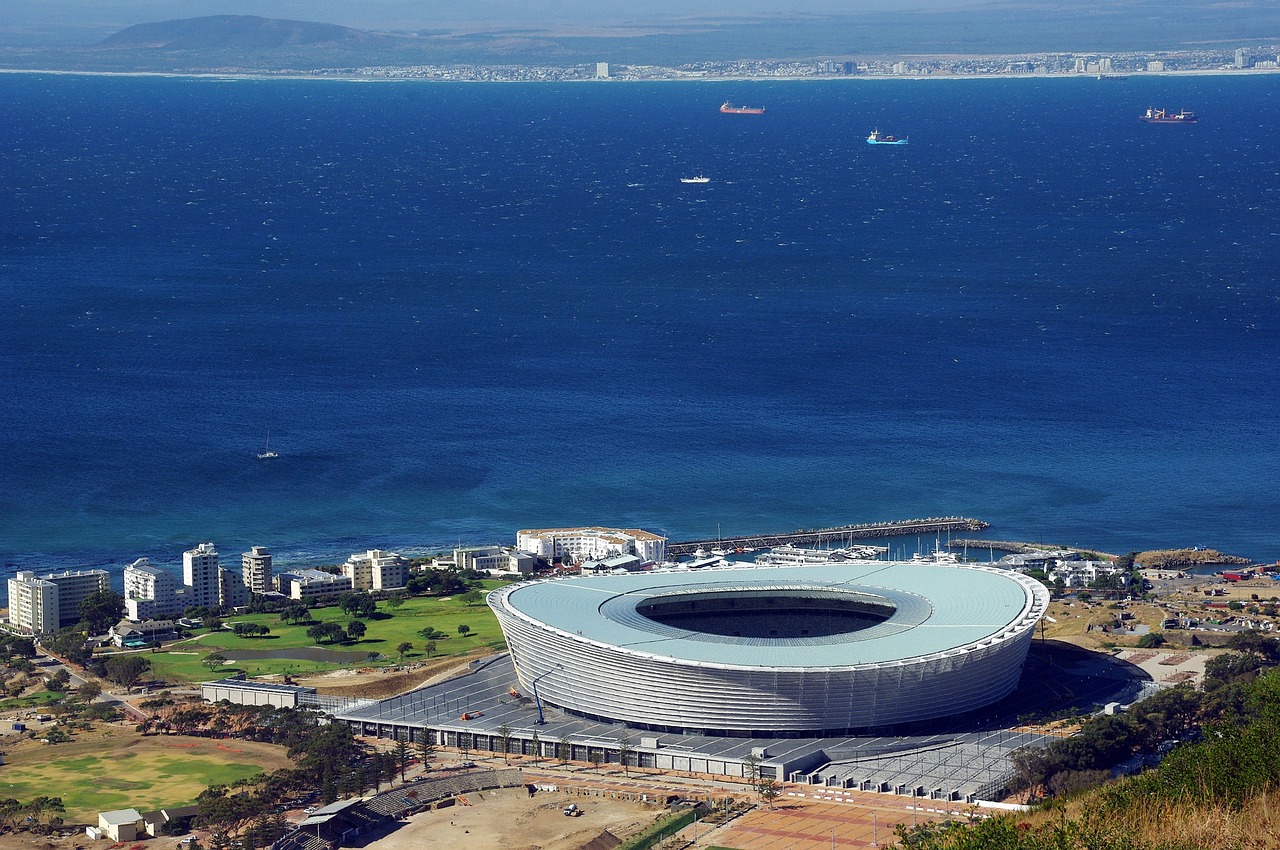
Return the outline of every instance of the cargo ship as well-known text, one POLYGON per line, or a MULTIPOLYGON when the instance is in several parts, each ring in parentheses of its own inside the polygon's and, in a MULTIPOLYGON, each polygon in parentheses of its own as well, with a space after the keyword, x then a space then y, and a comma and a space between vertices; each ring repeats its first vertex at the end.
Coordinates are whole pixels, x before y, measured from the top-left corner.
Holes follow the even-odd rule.
POLYGON ((877 145, 904 145, 908 143, 908 137, 899 138, 891 134, 881 133, 878 129, 874 129, 866 140, 868 144, 877 145))
POLYGON ((1149 107, 1144 114, 1140 116, 1140 120, 1147 123, 1161 123, 1180 124, 1197 123, 1198 119, 1194 113, 1184 110, 1174 113, 1170 113, 1163 109, 1157 109, 1149 107))
POLYGON ((739 106, 735 106, 729 101, 725 101, 720 108, 720 112, 726 114, 737 114, 762 115, 766 112, 764 108, 739 106))

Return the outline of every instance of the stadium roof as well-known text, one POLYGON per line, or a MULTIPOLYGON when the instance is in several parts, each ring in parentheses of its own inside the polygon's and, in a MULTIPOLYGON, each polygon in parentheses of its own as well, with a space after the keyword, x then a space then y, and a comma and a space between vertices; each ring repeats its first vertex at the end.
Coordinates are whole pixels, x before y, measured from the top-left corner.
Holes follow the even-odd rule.
POLYGON ((580 577, 522 584, 493 592, 494 602, 505 596, 506 606, 518 614, 573 637, 637 653, 696 664, 751 668, 820 668, 881 664, 938 654, 967 652, 996 640, 1041 614, 1047 597, 1039 583, 1017 573, 985 567, 930 565, 870 561, 816 566, 660 571, 622 575, 580 577), (756 591, 765 590, 794 595, 837 594, 869 594, 896 607, 892 617, 864 630, 822 637, 770 638, 734 637, 697 632, 657 622, 636 611, 637 606, 658 596, 685 592, 756 591))

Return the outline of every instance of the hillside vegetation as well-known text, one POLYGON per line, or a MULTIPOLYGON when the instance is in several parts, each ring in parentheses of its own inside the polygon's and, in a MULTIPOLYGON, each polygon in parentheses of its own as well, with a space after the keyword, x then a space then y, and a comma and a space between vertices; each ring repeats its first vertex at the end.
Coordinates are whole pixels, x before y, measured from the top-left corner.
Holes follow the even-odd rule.
POLYGON ((1207 678, 1207 690, 1202 693, 1182 688, 1152 705, 1150 700, 1135 706, 1140 716, 1098 718, 1095 726, 1030 760, 1022 758, 1023 780, 1028 787, 1058 794, 1031 814, 925 825, 915 829, 898 828, 902 846, 927 850, 1256 850, 1280 847, 1280 676, 1275 668, 1258 677, 1259 667, 1276 662, 1275 648, 1250 637, 1239 654, 1226 655, 1207 678), (1077 791, 1110 775, 1101 768, 1165 735, 1188 739, 1166 755, 1158 767, 1128 778, 1077 791), (1091 737, 1107 757, 1094 760, 1089 756, 1091 737), (1144 730, 1125 741, 1126 730, 1144 730))

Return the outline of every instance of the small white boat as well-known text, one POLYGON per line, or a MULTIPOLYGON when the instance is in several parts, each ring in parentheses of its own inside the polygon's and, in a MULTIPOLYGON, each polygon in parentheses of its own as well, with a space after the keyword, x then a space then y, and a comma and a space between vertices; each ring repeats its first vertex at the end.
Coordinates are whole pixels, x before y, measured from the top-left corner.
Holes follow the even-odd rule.
POLYGON ((266 436, 266 440, 264 448, 264 452, 258 454, 257 457, 261 460, 267 460, 279 458, 279 454, 269 449, 269 430, 266 436))
POLYGON ((679 182, 689 184, 696 184, 709 183, 711 179, 702 175, 691 177, 681 177, 679 182))

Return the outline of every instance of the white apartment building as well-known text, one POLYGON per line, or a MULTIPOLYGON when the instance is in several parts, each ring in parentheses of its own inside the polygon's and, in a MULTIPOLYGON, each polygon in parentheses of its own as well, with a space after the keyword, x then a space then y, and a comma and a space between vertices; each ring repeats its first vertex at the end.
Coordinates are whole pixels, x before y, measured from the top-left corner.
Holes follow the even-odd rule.
POLYGON ((600 527, 568 528, 528 530, 518 530, 516 548, 548 561, 559 559, 578 563, 584 560, 601 560, 624 554, 635 555, 647 561, 661 562, 666 560, 665 546, 667 538, 639 529, 616 529, 600 527))
POLYGON ((272 556, 265 547, 257 546, 252 546, 250 551, 242 554, 242 578, 244 586, 253 594, 265 594, 273 591, 273 575, 272 556))
POLYGON ((9 623, 18 628, 38 634, 48 633, 79 622, 79 605, 91 593, 110 590, 109 574, 102 570, 68 571, 37 576, 31 571, 21 571, 8 581, 10 606, 9 623))
POLYGON ((405 587, 408 579, 408 564, 399 554, 380 550, 368 550, 364 553, 352 554, 342 566, 342 575, 350 580, 352 589, 364 591, 397 589, 405 587))
POLYGON ((183 553, 183 584, 189 588, 187 606, 215 607, 220 604, 219 558, 213 543, 201 543, 196 547, 183 553))
POLYGON ((534 567, 534 558, 529 554, 510 547, 490 546, 461 548, 453 550, 454 567, 460 570, 472 570, 491 573, 512 573, 527 574, 532 572, 534 567))
POLYGON ((165 570, 153 566, 148 558, 141 558, 124 568, 124 597, 127 619, 133 622, 165 618, 179 613, 185 608, 185 592, 180 595, 175 576, 165 570))
POLYGON ((285 595, 296 600, 326 600, 352 590, 352 585, 349 577, 311 569, 299 569, 280 573, 277 578, 278 590, 285 595))

